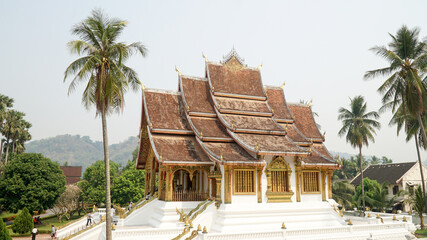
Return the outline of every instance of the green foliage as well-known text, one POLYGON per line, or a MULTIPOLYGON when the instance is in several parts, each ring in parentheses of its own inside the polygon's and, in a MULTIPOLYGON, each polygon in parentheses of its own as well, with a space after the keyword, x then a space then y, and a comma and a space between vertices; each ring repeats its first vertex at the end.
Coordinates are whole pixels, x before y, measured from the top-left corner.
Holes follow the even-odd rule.
POLYGON ((362 197, 361 190, 361 186, 357 186, 353 199, 360 207, 362 199, 365 199, 367 207, 368 205, 372 209, 376 209, 379 211, 384 212, 385 210, 393 205, 395 201, 395 197, 391 198, 392 199, 387 199, 388 191, 388 183, 384 183, 380 185, 376 180, 372 180, 368 178, 364 178, 363 180, 365 193, 365 197, 362 197))
POLYGON ((8 229, 7 230, 6 225, 3 221, 1 217, 0 219, 0 240, 12 240, 12 238, 10 237, 8 229))
MULTIPOLYGON (((42 153, 45 156, 49 158, 53 161, 56 161, 62 165, 68 162, 69 166, 81 166, 85 169, 98 160, 104 158, 103 145, 101 141, 92 141, 88 136, 72 135, 59 135, 55 137, 32 141, 26 144, 26 152, 42 153)), ((132 136, 123 142, 116 144, 109 145, 110 153, 110 159, 123 166, 126 165, 127 161, 132 158, 132 152, 137 146, 138 138, 132 136)))
POLYGON ((13 223, 12 228, 13 232, 22 234, 30 232, 33 228, 33 220, 31 215, 26 207, 24 207, 24 208, 21 212, 16 218, 13 223))
MULTIPOLYGON (((356 156, 351 156, 347 159, 345 158, 341 158, 340 160, 342 167, 342 169, 336 170, 334 172, 334 176, 339 179, 343 179, 350 180, 354 178, 360 170, 360 156, 359 154, 356 156)), ((373 156, 369 159, 365 159, 367 158, 363 157, 362 166, 364 170, 368 165, 373 164, 385 164, 392 163, 392 159, 390 159, 384 156, 381 158, 374 156, 373 156)))
POLYGON ((332 190, 333 196, 332 196, 335 201, 341 204, 347 209, 351 208, 353 204, 354 186, 347 181, 334 181, 332 185, 332 190))
POLYGON ((49 159, 40 154, 28 153, 23 154, 19 154, 13 157, 10 163, 6 166, 4 174, 0 179, 0 205, 2 205, 9 211, 15 212, 25 207, 31 212, 38 211, 42 211, 51 208, 55 202, 65 189, 65 177, 58 164, 53 162, 49 159))
POLYGON ((425 204, 423 192, 421 188, 421 186, 418 186, 415 191, 415 195, 412 196, 411 201, 413 206, 414 212, 415 210, 418 214, 420 218, 421 222, 421 228, 424 229, 424 226, 423 213, 425 209, 425 204))
MULTIPOLYGON (((83 175, 83 181, 78 182, 78 185, 82 191, 81 196, 82 194, 83 201, 87 203, 91 203, 95 204, 99 206, 101 203, 105 203, 105 192, 105 165, 103 160, 97 161, 86 169, 83 175)), ((119 170, 119 164, 118 164, 110 160, 110 181, 113 182, 113 179, 117 177, 119 170)))
POLYGON ((112 201, 119 204, 123 205, 131 201, 136 202, 144 197, 145 175, 145 171, 140 170, 136 169, 135 164, 136 166, 136 161, 129 161, 128 165, 123 169, 119 177, 115 178, 113 182, 112 191, 112 201))

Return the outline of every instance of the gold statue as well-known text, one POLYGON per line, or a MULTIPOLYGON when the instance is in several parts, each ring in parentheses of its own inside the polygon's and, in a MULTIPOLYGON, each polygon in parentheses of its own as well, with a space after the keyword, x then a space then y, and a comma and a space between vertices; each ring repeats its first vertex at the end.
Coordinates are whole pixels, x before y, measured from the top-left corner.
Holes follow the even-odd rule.
POLYGON ((203 232, 202 233, 206 234, 207 233, 207 229, 205 225, 203 228, 203 232))
POLYGON ((201 231, 202 229, 201 230, 201 225, 199 224, 197 228, 197 231, 201 231))
POLYGON ((282 221, 282 225, 281 229, 286 229, 285 223, 283 222, 282 221))
POLYGON ((406 216, 403 216, 403 217, 402 221, 405 222, 407 222, 406 216))
POLYGON ((353 225, 351 221, 351 219, 348 220, 348 225, 353 225))

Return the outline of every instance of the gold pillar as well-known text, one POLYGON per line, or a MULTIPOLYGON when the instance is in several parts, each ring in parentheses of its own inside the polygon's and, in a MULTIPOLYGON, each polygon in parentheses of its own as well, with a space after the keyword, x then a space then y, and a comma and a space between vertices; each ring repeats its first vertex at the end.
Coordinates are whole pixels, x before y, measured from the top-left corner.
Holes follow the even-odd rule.
POLYGON ((162 172, 163 174, 163 167, 161 166, 159 166, 159 175, 158 180, 159 178, 158 189, 158 197, 160 200, 164 200, 165 199, 161 199, 162 193, 164 191, 163 188, 164 184, 163 186, 164 179, 162 179, 163 175, 162 172))
POLYGON ((325 182, 326 178, 326 171, 325 169, 321 169, 321 178, 322 194, 322 201, 326 201, 326 180, 325 182))
POLYGON ((230 204, 231 202, 231 170, 229 166, 224 166, 224 170, 225 174, 224 177, 225 183, 224 181, 225 192, 224 203, 226 204, 230 204))
POLYGON ((166 166, 166 184, 165 197, 165 201, 172 201, 172 190, 173 192, 172 183, 172 170, 170 166, 166 166))
POLYGON ((151 160, 147 161, 145 168, 145 195, 147 195, 149 193, 150 189, 150 182, 151 166, 151 160))
POLYGON ((331 199, 332 199, 332 180, 333 170, 329 170, 327 171, 328 175, 328 198, 331 199))
POLYGON ((301 184, 300 185, 301 171, 301 163, 297 156, 295 159, 295 168, 296 186, 296 198, 297 202, 301 202, 301 194, 300 190, 301 184))
POLYGON ((262 174, 262 168, 257 168, 257 181, 258 189, 257 193, 258 203, 262 203, 262 184, 261 180, 262 174))
POLYGON ((215 178, 216 182, 216 196, 215 201, 220 203, 222 202, 221 197, 221 175, 218 175, 220 176, 215 178))
POLYGON ((156 175, 156 167, 157 163, 155 158, 153 158, 151 167, 150 182, 150 194, 153 195, 154 195, 155 191, 156 175))

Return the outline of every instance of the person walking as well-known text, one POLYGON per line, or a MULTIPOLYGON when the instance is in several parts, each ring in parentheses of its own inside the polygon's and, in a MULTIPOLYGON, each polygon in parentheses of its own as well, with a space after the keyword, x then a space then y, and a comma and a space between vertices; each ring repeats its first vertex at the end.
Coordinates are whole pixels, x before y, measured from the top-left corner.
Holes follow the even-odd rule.
POLYGON ((57 239, 57 231, 55 227, 53 226, 55 225, 51 225, 51 236, 50 234, 52 240, 53 239, 57 239))
POLYGON ((35 227, 34 227, 31 232, 32 238, 32 240, 36 240, 36 235, 38 235, 38 229, 35 227))
POLYGON ((87 223, 86 225, 87 227, 90 223, 91 226, 92 222, 92 217, 91 213, 88 213, 87 219, 87 223))

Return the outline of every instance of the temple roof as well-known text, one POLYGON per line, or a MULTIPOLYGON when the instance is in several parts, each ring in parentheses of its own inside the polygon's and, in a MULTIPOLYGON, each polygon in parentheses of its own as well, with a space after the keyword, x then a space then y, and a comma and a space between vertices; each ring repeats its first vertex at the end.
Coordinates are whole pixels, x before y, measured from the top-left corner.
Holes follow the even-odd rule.
POLYGON ((267 90, 268 99, 268 103, 270 107, 274 112, 274 114, 273 118, 278 122, 293 122, 294 120, 292 115, 286 102, 284 94, 282 88, 269 86, 265 86, 266 92, 267 90))
POLYGON ((153 147, 154 154, 160 163, 167 164, 178 164, 182 165, 189 164, 187 165, 198 164, 209 164, 213 165, 213 162, 206 156, 194 137, 192 136, 175 135, 157 134, 150 134, 150 141, 153 147))
POLYGON ((162 164, 185 164, 190 165, 219 163, 226 165, 242 164, 247 165, 265 165, 262 155, 301 156, 304 165, 335 166, 334 161, 322 143, 324 139, 317 128, 309 106, 298 104, 288 105, 281 87, 263 86, 259 69, 251 68, 246 66, 243 59, 233 50, 227 55, 222 63, 214 63, 206 61, 206 77, 202 78, 182 75, 178 70, 179 87, 177 91, 166 91, 149 89, 143 90, 143 105, 140 138, 140 148, 137 167, 144 168, 147 159, 153 155, 162 164))
POLYGON ((304 136, 317 142, 323 142, 324 140, 318 129, 312 113, 311 107, 307 105, 303 104, 288 104, 289 108, 295 120, 295 124, 298 129, 304 136))

